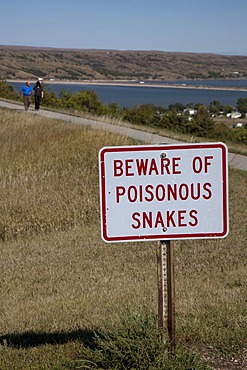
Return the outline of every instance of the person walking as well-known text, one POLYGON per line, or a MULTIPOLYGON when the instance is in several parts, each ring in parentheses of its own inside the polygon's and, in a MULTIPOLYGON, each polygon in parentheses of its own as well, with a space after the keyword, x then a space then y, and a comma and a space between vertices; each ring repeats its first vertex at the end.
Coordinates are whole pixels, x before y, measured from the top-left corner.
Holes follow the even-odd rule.
POLYGON ((35 105, 35 110, 39 110, 41 101, 42 97, 43 99, 44 93, 44 92, 41 85, 40 81, 37 81, 33 89, 34 93, 35 105))
POLYGON ((20 93, 23 97, 23 99, 25 111, 27 111, 31 103, 32 90, 33 90, 31 85, 30 82, 26 82, 26 83, 22 88, 20 92, 20 93))

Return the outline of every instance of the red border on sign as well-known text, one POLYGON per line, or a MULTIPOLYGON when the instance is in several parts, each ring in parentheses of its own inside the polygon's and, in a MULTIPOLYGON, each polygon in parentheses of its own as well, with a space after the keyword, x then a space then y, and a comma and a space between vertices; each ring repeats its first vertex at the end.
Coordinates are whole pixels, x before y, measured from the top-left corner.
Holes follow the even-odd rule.
POLYGON ((226 237, 228 233, 228 178, 227 147, 222 143, 204 143, 202 144, 192 144, 158 145, 146 146, 112 147, 104 148, 99 152, 100 170, 101 200, 101 221, 102 239, 107 242, 122 242, 159 240, 186 239, 220 238, 226 237), (106 223, 107 223, 106 212, 106 204, 105 159, 105 153, 124 152, 132 152, 157 150, 161 150, 164 148, 165 150, 198 149, 221 149, 222 153, 222 190, 223 188, 222 198, 223 210, 222 208, 223 222, 223 228, 222 232, 213 233, 175 234, 166 234, 164 239, 164 234, 152 235, 144 235, 140 236, 136 235, 130 236, 120 236, 108 237, 106 223))

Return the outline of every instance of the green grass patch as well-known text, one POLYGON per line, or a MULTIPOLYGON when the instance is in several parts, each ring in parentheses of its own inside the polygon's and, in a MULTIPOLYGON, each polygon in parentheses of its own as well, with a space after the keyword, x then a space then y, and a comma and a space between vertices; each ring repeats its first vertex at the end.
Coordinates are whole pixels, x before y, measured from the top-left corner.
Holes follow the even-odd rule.
POLYGON ((160 340, 160 334, 157 328, 156 317, 144 312, 137 314, 128 313, 127 317, 123 318, 118 326, 109 328, 105 331, 97 332, 93 338, 93 342, 85 349, 79 359, 75 363, 77 369, 102 369, 127 370, 131 369, 146 370, 156 370, 160 369, 169 370, 182 370, 186 369, 203 370, 210 369, 207 365, 203 364, 199 357, 193 355, 188 351, 183 348, 177 348, 176 352, 176 356, 169 355, 169 343, 165 344, 160 340))

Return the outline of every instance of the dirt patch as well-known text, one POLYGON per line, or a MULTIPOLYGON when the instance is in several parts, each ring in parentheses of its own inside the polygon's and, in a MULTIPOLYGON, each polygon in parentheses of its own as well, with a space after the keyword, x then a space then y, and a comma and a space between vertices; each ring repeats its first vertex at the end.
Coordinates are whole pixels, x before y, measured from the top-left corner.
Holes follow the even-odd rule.
POLYGON ((232 355, 216 357, 213 354, 209 349, 208 351, 203 354, 202 359, 204 361, 210 366, 211 366, 213 370, 242 370, 247 369, 247 349, 243 349, 243 351, 237 355, 232 355))

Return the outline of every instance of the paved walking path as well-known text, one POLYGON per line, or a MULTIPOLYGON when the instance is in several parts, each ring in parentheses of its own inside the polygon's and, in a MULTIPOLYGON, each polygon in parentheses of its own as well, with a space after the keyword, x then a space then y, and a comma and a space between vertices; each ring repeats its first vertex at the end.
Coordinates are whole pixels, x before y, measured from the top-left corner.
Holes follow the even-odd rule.
MULTIPOLYGON (((140 140, 148 144, 158 144, 162 143, 171 144, 179 143, 179 141, 155 134, 145 132, 133 129, 127 127, 114 125, 99 121, 85 118, 81 117, 77 117, 65 114, 59 113, 54 112, 42 109, 38 111, 34 111, 32 107, 27 113, 37 114, 45 117, 59 119, 67 121, 78 124, 82 124, 90 126, 96 129, 102 129, 121 134, 135 139, 140 140)), ((228 164, 232 167, 240 170, 247 171, 247 156, 245 156, 233 153, 228 153, 228 164)), ((3 107, 20 111, 24 112, 24 107, 21 105, 15 103, 11 103, 0 100, 0 107, 3 107)))

